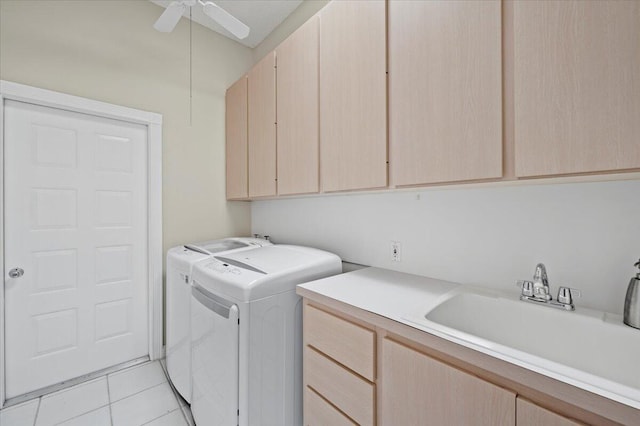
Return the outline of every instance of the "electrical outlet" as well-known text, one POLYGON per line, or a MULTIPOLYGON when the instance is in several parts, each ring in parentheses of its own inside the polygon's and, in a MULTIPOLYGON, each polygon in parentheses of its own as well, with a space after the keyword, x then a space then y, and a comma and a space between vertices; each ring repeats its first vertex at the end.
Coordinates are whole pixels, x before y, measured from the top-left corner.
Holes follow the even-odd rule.
POLYGON ((401 260, 401 243, 396 241, 392 241, 391 244, 391 260, 395 262, 400 262, 401 260))

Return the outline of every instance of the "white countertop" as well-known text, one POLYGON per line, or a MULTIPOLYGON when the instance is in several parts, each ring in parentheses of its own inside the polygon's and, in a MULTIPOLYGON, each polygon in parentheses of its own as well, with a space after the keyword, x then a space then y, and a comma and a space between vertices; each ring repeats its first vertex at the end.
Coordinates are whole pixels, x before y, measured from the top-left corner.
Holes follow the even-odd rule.
POLYGON ((369 267, 300 285, 301 287, 359 308, 394 320, 398 320, 410 313, 434 306, 439 302, 439 298, 460 285, 455 283, 378 268, 369 267))
MULTIPOLYGON (((500 346, 482 339, 460 333, 434 323, 430 326, 410 320, 428 312, 453 294, 477 290, 472 287, 445 281, 388 270, 370 267, 300 285, 304 289, 393 320, 494 357, 605 397, 635 408, 640 409, 640 389, 629 388, 595 376, 528 354, 500 346)), ((640 369, 629 373, 640 374, 640 369)), ((603 315, 611 317, 611 313, 603 315)))

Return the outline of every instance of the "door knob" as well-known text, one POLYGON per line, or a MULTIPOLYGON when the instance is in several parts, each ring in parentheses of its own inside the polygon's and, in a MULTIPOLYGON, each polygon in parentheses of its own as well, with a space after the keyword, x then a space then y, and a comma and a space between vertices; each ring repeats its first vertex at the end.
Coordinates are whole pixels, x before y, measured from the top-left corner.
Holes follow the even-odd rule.
POLYGON ((12 278, 19 278, 24 275, 24 270, 21 268, 14 268, 9 271, 9 277, 12 278))

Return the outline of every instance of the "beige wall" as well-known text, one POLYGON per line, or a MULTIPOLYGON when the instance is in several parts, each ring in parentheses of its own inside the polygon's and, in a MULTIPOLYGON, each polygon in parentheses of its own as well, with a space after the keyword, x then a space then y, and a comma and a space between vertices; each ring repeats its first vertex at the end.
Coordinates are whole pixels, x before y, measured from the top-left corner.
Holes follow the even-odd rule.
POLYGON ((163 9, 147 1, 118 1, 0 0, 0 78, 11 81, 163 114, 163 230, 164 249, 185 242, 218 237, 250 234, 250 209, 248 203, 225 201, 224 97, 226 88, 249 69, 252 62, 252 50, 219 35, 197 24, 193 24, 193 122, 189 125, 189 28, 188 21, 183 19, 173 33, 163 35, 151 27, 163 9))

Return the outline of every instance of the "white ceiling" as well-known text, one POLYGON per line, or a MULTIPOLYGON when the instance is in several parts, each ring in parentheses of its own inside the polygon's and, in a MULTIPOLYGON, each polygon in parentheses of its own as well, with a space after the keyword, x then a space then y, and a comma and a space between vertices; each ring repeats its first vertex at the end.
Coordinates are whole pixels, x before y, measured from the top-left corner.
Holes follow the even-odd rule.
MULTIPOLYGON (((192 20, 246 46, 253 48, 259 44, 292 12, 301 4, 303 0, 213 0, 216 4, 250 27, 250 32, 247 38, 240 40, 227 31, 203 13, 202 7, 198 4, 192 8, 192 20)), ((165 9, 173 0, 149 0, 165 9)), ((188 8, 183 16, 190 17, 188 8)), ((159 10, 158 18, 163 11, 159 10)))

